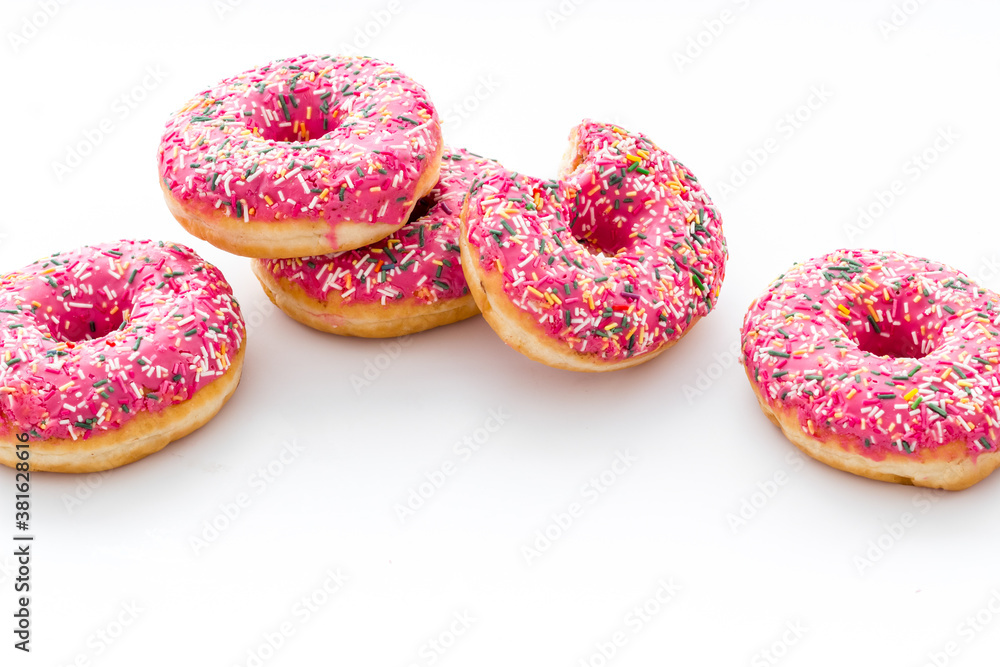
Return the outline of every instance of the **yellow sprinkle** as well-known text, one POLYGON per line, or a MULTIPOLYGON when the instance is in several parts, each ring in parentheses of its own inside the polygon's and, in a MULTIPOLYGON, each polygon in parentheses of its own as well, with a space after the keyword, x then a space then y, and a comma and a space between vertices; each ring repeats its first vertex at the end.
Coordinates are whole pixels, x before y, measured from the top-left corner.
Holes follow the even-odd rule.
POLYGON ((904 396, 904 400, 909 401, 913 399, 919 392, 919 388, 915 387, 904 396))
POLYGON ((850 310, 843 304, 838 304, 838 308, 844 315, 849 317, 850 315, 850 310))
POLYGON ((540 298, 544 298, 544 294, 535 288, 531 286, 528 286, 527 289, 530 292, 540 298))

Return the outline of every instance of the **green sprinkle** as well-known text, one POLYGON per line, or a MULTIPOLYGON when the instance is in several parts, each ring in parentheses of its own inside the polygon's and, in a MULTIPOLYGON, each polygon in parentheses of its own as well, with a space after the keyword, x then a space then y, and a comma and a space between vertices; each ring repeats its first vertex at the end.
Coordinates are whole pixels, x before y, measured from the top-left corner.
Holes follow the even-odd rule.
POLYGON ((942 417, 947 418, 947 413, 944 409, 939 406, 934 404, 935 403, 928 402, 927 407, 932 410, 938 414, 942 417))

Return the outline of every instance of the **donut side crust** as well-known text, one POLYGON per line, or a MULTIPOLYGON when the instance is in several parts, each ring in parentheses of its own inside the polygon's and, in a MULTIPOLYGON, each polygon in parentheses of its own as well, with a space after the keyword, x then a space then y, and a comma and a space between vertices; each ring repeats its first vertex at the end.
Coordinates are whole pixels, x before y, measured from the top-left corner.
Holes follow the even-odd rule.
POLYGON ((316 330, 340 335, 370 338, 387 338, 415 333, 462 320, 475 316, 479 311, 471 294, 430 303, 411 298, 402 299, 384 307, 381 303, 344 303, 339 292, 331 291, 324 302, 310 296, 298 285, 285 278, 279 278, 265 268, 260 261, 252 261, 252 269, 268 298, 289 317, 316 330))
POLYGON ((884 460, 876 461, 854 451, 857 445, 853 440, 836 434, 826 434, 819 438, 804 432, 795 410, 773 406, 765 399, 751 376, 750 370, 743 367, 762 411, 783 433, 800 450, 811 457, 834 468, 871 479, 906 485, 948 490, 963 490, 982 480, 1000 466, 1000 451, 984 452, 974 462, 969 456, 964 442, 955 440, 935 448, 922 448, 912 456, 888 451, 884 460))
MULTIPOLYGON (((241 378, 246 345, 245 341, 225 373, 203 386, 188 400, 169 406, 158 412, 142 412, 117 429, 84 440, 54 439, 30 442, 30 471, 41 471, 67 473, 87 473, 108 470, 131 463, 163 449, 166 445, 195 431, 213 418, 233 394, 241 378)), ((0 438, 0 463, 14 469, 18 462, 16 445, 20 444, 13 433, 0 438)))
MULTIPOLYGON (((587 372, 604 372, 632 367, 652 359, 677 343, 683 336, 672 340, 643 355, 631 357, 615 362, 609 362, 590 355, 586 355, 561 344, 538 330, 538 324, 531 315, 514 306, 505 296, 502 277, 497 271, 485 271, 478 262, 478 252, 467 240, 467 221, 468 202, 467 198, 461 217, 462 227, 459 242, 461 249, 462 265, 470 291, 486 321, 506 344, 531 359, 557 369, 587 372)), ((702 318, 696 316, 692 320, 685 334, 702 318)))
POLYGON ((226 215, 215 209, 205 210, 199 206, 186 204, 175 198, 161 179, 160 184, 167 206, 173 216, 189 233, 225 251, 245 257, 278 259, 310 256, 357 248, 378 241, 404 226, 416 203, 430 192, 438 180, 443 148, 442 144, 417 182, 412 202, 400 225, 391 225, 382 223, 356 222, 346 219, 336 221, 333 234, 336 240, 336 247, 330 242, 331 224, 322 219, 308 218, 289 218, 272 222, 239 219, 226 215))

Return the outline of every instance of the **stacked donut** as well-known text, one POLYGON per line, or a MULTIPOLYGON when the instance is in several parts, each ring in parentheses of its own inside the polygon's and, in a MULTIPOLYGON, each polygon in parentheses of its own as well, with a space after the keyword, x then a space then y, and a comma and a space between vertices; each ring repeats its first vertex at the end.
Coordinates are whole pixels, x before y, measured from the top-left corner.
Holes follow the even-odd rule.
MULTIPOLYGON (((160 186, 170 211, 189 232, 229 252, 253 258, 252 268, 268 296, 288 315, 316 329, 345 335, 381 337, 412 333, 482 314, 506 342, 533 358, 558 368, 607 371, 641 363, 673 344, 714 306, 724 274, 726 251, 719 215, 691 173, 645 136, 587 121, 573 131, 568 159, 557 180, 541 180, 508 171, 497 162, 444 144, 437 114, 424 88, 391 65, 371 58, 304 55, 273 62, 230 77, 196 95, 168 120, 158 152, 160 186)), ((30 447, 31 469, 71 472, 104 470, 140 459, 208 422, 234 392, 242 373, 246 326, 226 278, 191 249, 174 243, 124 240, 56 254, 0 278, 0 410, 0 463, 26 470, 30 447)))
POLYGON ((727 256, 720 216, 692 173, 646 137, 612 125, 585 122, 573 130, 568 158, 557 180, 546 181, 511 172, 495 161, 444 144, 437 114, 424 88, 389 64, 369 58, 304 55, 272 63, 229 78, 193 98, 168 123, 159 152, 160 183, 171 211, 186 230, 226 250, 253 258, 253 269, 268 296, 288 315, 316 329, 346 335, 380 337, 413 333, 480 313, 507 343, 534 359, 561 368, 596 371, 627 367, 648 360, 674 343, 714 306, 721 285, 727 256))

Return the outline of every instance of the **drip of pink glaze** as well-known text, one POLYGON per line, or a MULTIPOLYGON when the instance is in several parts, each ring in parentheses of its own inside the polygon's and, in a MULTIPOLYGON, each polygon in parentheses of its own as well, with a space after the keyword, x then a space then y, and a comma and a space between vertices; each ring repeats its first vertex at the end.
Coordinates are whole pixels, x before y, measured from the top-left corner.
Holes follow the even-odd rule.
POLYGON ((695 317, 705 316, 716 303, 724 275, 727 252, 718 212, 696 179, 681 163, 644 136, 612 125, 586 121, 572 131, 579 147, 572 168, 557 181, 545 181, 504 171, 479 180, 470 193, 467 240, 477 252, 482 269, 502 273, 504 293, 512 304, 534 317, 543 333, 575 350, 610 362, 650 353, 685 334, 695 317))
POLYGON ((846 437, 860 454, 882 461, 888 452, 914 454, 954 441, 964 442, 972 459, 1000 444, 1000 297, 976 285, 966 275, 944 264, 895 252, 841 250, 795 266, 774 282, 766 293, 752 303, 744 319, 742 334, 744 361, 762 395, 774 406, 796 411, 806 433, 819 437, 827 433, 846 437))
POLYGON ((226 79, 192 99, 167 122, 159 150, 159 170, 163 183, 177 201, 245 221, 276 222, 292 218, 323 219, 330 223, 328 238, 335 248, 337 222, 402 224, 415 199, 417 185, 442 143, 437 114, 424 89, 389 64, 369 58, 304 55, 272 63, 226 79))
POLYGON ((161 242, 124 240, 55 254, 0 278, 0 430, 27 433, 31 439, 85 439, 102 432, 115 430, 141 412, 155 412, 191 398, 200 388, 226 372, 243 343, 245 330, 239 307, 222 273, 186 246, 161 242))
POLYGON ((268 271, 301 287, 308 296, 324 302, 332 292, 339 293, 345 304, 378 302, 387 306, 397 300, 412 299, 427 303, 464 296, 468 290, 461 266, 458 242, 459 215, 464 197, 475 180, 503 170, 497 162, 471 154, 467 150, 444 148, 439 181, 429 195, 419 202, 409 222, 390 236, 371 245, 348 251, 304 258, 256 260, 268 271))

